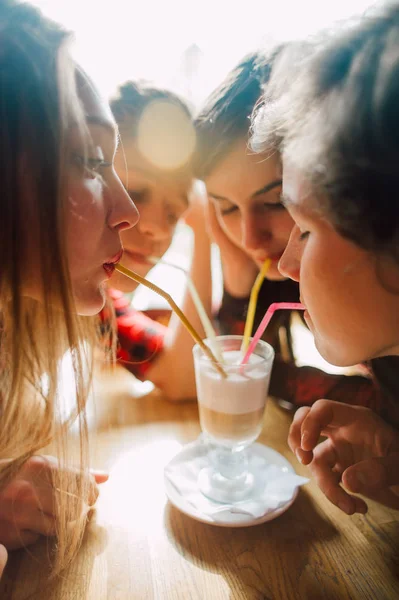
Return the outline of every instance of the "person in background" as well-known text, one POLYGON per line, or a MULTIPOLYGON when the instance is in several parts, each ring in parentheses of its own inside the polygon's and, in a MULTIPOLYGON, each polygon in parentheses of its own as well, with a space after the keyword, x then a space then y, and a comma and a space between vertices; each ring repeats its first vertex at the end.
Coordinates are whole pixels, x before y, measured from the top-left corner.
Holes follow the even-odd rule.
MULTIPOLYGON (((193 152, 195 144, 195 135, 188 106, 174 92, 128 81, 119 88, 117 96, 111 101, 111 107, 119 128, 121 143, 115 162, 117 171, 131 197, 137 205, 140 213, 140 221, 134 229, 121 232, 124 249, 123 265, 145 277, 153 265, 148 261, 149 257, 161 258, 170 246, 178 222, 181 218, 192 227, 194 241, 190 275, 207 313, 211 314, 212 293, 211 272, 211 247, 204 214, 204 201, 193 180, 193 152)), ((131 299, 127 294, 137 289, 137 283, 116 272, 110 282, 110 294, 115 305, 118 333, 119 359, 137 378, 150 380, 172 401, 195 398, 195 385, 192 353, 193 339, 174 313, 167 327, 131 307, 131 299)), ((205 337, 200 319, 190 294, 186 292, 181 308, 200 335, 205 337)))
POLYGON ((320 488, 330 500, 348 514, 367 512, 367 502, 353 494, 362 494, 399 510, 399 388, 398 381, 399 349, 399 211, 397 197, 399 182, 399 2, 389 2, 375 7, 360 19, 325 37, 301 66, 300 76, 292 77, 287 86, 284 67, 276 66, 271 87, 280 91, 274 106, 266 101, 255 120, 252 146, 259 152, 273 148, 282 153, 283 175, 283 202, 295 222, 288 245, 279 263, 281 273, 299 284, 301 299, 306 307, 305 319, 315 338, 316 345, 323 357, 335 365, 346 366, 367 360, 391 393, 385 397, 383 419, 369 409, 333 402, 327 394, 310 407, 297 410, 289 435, 289 444, 302 464, 308 464, 320 488), (319 444, 320 434, 327 438, 319 444))
POLYGON ((8 551, 32 544, 43 536, 57 538, 51 552, 53 576, 70 563, 80 546, 90 508, 98 496, 98 484, 107 481, 107 474, 89 470, 85 406, 92 370, 92 349, 100 343, 98 314, 105 305, 105 284, 122 254, 120 233, 137 222, 137 210, 116 174, 113 165, 117 139, 115 123, 108 105, 102 101, 91 81, 74 62, 68 52, 68 34, 30 5, 12 0, 1 0, 0 10, 0 137, 1 176, 0 263, 0 564, 3 569, 8 551), (65 413, 60 375, 61 360, 68 351, 71 358, 76 400, 74 406, 65 413), (77 465, 68 444, 70 424, 77 419, 79 423, 80 460, 77 465), (56 457, 43 455, 43 450, 50 442, 54 442, 56 457))
MULTIPOLYGON (((205 181, 209 200, 209 223, 213 238, 220 250, 224 282, 223 300, 217 317, 221 334, 243 334, 250 293, 257 275, 266 258, 272 261, 259 294, 254 325, 254 332, 269 306, 275 302, 299 302, 299 285, 279 272, 278 263, 286 247, 294 222, 281 200, 282 178, 279 152, 265 150, 261 157, 248 148, 252 112, 267 86, 274 62, 283 49, 279 47, 268 54, 254 52, 244 58, 226 77, 205 102, 194 122, 197 134, 197 146, 195 158, 195 175, 205 181)), ((349 399, 353 403, 379 408, 381 403, 380 394, 371 380, 362 376, 331 375, 309 366, 299 368, 296 364, 292 346, 292 311, 275 312, 264 338, 274 346, 276 354, 270 385, 270 394, 278 399, 282 406, 291 408, 311 404, 323 395, 338 400, 349 399)), ((294 48, 296 55, 303 48, 294 48)))

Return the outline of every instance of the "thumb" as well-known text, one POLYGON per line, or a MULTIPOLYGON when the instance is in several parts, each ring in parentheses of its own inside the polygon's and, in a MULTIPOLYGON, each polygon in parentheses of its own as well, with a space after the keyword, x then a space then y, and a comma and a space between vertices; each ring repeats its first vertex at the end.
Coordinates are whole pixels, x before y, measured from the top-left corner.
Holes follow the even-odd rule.
POLYGON ((8 554, 6 548, 2 545, 0 543, 0 579, 2 575, 7 562, 8 556, 8 554))
POLYGON ((348 468, 344 473, 342 479, 345 486, 352 492, 366 494, 369 492, 375 492, 391 486, 399 485, 399 453, 395 453, 383 458, 374 458, 362 461, 353 466, 348 468))
POLYGON ((95 481, 97 484, 101 484, 107 482, 109 478, 109 474, 107 472, 99 470, 94 469, 90 469, 90 474, 94 477, 95 481))

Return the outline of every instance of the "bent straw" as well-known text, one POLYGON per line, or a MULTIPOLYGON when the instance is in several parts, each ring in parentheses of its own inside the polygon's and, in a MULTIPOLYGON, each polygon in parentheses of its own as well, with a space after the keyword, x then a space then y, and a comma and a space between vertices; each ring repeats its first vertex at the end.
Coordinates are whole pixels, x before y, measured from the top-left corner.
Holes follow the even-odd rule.
POLYGON ((305 306, 300 303, 281 302, 279 303, 272 303, 266 312, 255 334, 243 359, 240 365, 245 365, 248 361, 258 342, 263 334, 273 315, 276 310, 284 309, 295 310, 305 310, 305 306))
POLYGON ((193 338, 200 346, 203 351, 212 362, 216 369, 222 377, 227 378, 226 373, 220 365, 210 349, 203 341, 197 332, 193 327, 184 314, 174 301, 170 295, 156 285, 130 270, 120 264, 115 265, 115 269, 119 272, 157 293, 164 298, 175 312, 189 332, 193 338))
POLYGON ((269 268, 271 263, 271 259, 266 259, 262 266, 262 267, 256 278, 256 279, 251 291, 249 304, 245 326, 243 339, 241 347, 241 352, 245 352, 248 348, 249 340, 252 332, 256 309, 258 297, 261 285, 269 268))
POLYGON ((148 257, 147 260, 155 265, 159 263, 175 268, 183 272, 186 276, 188 289, 204 329, 206 336, 211 342, 211 346, 219 362, 223 364, 223 359, 216 336, 215 331, 208 316, 192 279, 184 268, 167 261, 153 257, 148 257))

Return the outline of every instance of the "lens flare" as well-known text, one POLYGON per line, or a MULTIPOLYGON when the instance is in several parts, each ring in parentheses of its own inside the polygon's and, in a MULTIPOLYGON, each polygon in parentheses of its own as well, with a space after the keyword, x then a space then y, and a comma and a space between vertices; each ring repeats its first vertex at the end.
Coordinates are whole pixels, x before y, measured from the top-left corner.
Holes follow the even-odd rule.
POLYGON ((141 116, 138 128, 138 147, 143 156, 155 167, 166 170, 174 170, 183 168, 190 160, 194 150, 196 138, 195 131, 190 118, 178 105, 163 100, 150 103, 141 116))

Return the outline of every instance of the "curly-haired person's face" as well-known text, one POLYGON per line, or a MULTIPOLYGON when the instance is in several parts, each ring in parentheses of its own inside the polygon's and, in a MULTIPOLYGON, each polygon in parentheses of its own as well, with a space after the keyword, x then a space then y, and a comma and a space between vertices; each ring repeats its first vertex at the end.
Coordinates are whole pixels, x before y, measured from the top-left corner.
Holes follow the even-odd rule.
POLYGON ((285 161, 283 172, 283 200, 295 223, 289 242, 279 264, 282 274, 300 283, 301 300, 306 307, 305 319, 315 337, 316 346, 324 358, 333 364, 343 366, 353 365, 372 358, 399 353, 399 265, 389 257, 377 256, 340 235, 324 215, 309 184, 293 166, 285 161))

